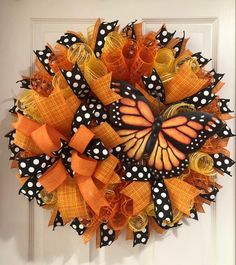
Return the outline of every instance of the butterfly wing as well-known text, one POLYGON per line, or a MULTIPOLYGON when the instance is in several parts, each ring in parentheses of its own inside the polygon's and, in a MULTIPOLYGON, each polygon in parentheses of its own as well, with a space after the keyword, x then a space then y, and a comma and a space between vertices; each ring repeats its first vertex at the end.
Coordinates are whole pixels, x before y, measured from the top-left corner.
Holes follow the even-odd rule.
POLYGON ((152 126, 154 122, 154 117, 150 106, 148 102, 139 90, 124 82, 116 83, 116 91, 119 92, 123 99, 112 103, 109 109, 110 115, 109 115, 112 125, 116 127, 118 133, 122 139, 124 146, 124 150, 129 158, 134 158, 137 160, 141 159, 146 152, 148 145, 149 141, 148 141, 152 134, 152 126))
POLYGON ((185 169, 188 165, 188 154, 195 152, 203 146, 207 139, 215 134, 222 128, 223 122, 211 115, 207 113, 195 112, 187 112, 189 113, 184 113, 163 121, 161 130, 158 134, 156 142, 152 152, 151 153, 148 161, 148 165, 155 168, 159 176, 166 177, 170 177, 180 175, 185 169))

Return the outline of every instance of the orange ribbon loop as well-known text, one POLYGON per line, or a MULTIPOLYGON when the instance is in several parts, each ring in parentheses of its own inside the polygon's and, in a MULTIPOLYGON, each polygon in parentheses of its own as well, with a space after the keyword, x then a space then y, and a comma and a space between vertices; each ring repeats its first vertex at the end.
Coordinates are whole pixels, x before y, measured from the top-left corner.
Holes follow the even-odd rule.
POLYGON ((104 209, 104 207, 109 208, 109 204, 105 198, 103 193, 97 188, 93 181, 92 176, 94 173, 97 165, 97 161, 79 156, 75 151, 72 155, 72 159, 71 166, 72 170, 76 172, 76 180, 79 187, 81 193, 84 199, 91 208, 95 213, 95 214, 101 218, 101 215, 104 209))
POLYGON ((70 141, 69 146, 76 150, 80 153, 82 154, 91 140, 94 136, 94 133, 90 130, 84 125, 81 125, 74 135, 73 136, 70 141))
POLYGON ((44 188, 45 188, 47 192, 51 192, 53 191, 63 183, 67 178, 68 174, 61 160, 58 160, 55 164, 46 171, 39 179, 39 181, 44 188))

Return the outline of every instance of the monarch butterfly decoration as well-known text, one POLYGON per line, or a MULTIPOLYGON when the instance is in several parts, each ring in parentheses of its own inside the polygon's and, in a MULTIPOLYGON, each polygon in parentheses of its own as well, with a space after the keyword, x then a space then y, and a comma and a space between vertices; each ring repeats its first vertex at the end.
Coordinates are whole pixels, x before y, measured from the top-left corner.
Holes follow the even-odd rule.
POLYGON ((223 127, 224 123, 220 120, 209 113, 199 112, 186 112, 164 120, 160 112, 156 117, 153 114, 150 104, 141 92, 129 84, 124 82, 119 82, 121 99, 113 103, 110 108, 110 118, 111 122, 117 129, 118 133, 122 138, 124 147, 123 152, 125 152, 129 158, 133 158, 138 161, 142 160, 150 167, 154 168, 159 177, 167 177, 178 176, 184 171, 188 164, 188 154, 195 152, 203 146, 207 139, 217 133, 223 127))
POLYGON ((208 113, 200 112, 184 112, 178 115, 165 119, 160 111, 155 117, 148 101, 140 91, 133 86, 125 82, 119 81, 113 83, 113 88, 123 97, 110 105, 109 112, 110 122, 115 128, 122 139, 122 154, 123 160, 125 172, 123 180, 142 181, 154 180, 152 187, 152 195, 155 207, 156 217, 157 223, 162 227, 167 228, 163 221, 172 221, 173 217, 172 210, 168 196, 168 193, 163 182, 163 178, 169 178, 181 175, 188 166, 188 155, 199 150, 209 138, 218 132, 223 128, 224 124, 221 120, 208 113), (130 166, 129 159, 137 162, 136 166, 130 166), (162 211, 164 206, 168 207, 169 211, 162 211), (162 200, 159 199, 162 194, 162 200), (166 198, 163 202, 163 197, 166 198))

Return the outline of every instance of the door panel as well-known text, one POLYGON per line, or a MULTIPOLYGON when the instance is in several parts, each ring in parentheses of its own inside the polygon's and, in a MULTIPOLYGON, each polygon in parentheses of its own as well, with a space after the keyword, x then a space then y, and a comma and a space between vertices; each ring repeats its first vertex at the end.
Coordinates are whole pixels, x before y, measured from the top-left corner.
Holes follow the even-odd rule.
MULTIPOLYGON (((45 1, 25 0, 11 1, 2 0, 0 18, 1 25, 7 25, 1 29, 2 36, 0 53, 3 63, 1 67, 2 98, 1 105, 1 131, 5 132, 9 129, 10 116, 6 113, 11 104, 10 99, 19 93, 19 89, 15 82, 21 74, 29 74, 34 58, 32 50, 37 49, 42 49, 46 43, 54 45, 59 36, 67 30, 86 32, 87 27, 93 24, 97 17, 103 17, 108 21, 119 18, 122 26, 135 18, 143 21, 144 32, 159 28, 164 22, 170 31, 177 30, 176 36, 182 36, 183 29, 189 38, 188 47, 194 52, 202 51, 203 56, 214 59, 208 66, 209 71, 214 66, 218 71, 227 73, 224 79, 226 85, 223 92, 224 96, 232 99, 231 107, 234 107, 234 23, 234 1, 229 0, 221 1, 202 0, 189 5, 189 1, 181 0, 174 4, 172 0, 158 1, 104 1, 61 1, 49 0, 45 1)), ((14 178, 14 173, 8 169, 8 153, 5 141, 1 139, 4 148, 0 152, 2 185, 0 188, 1 204, 0 253, 3 258, 3 264, 24 264, 28 263, 37 264, 115 264, 145 264, 182 265, 188 264, 197 265, 234 265, 234 257, 234 178, 220 177, 219 181, 224 187, 219 194, 216 206, 210 207, 205 207, 206 214, 199 214, 200 221, 186 220, 183 226, 162 236, 152 235, 147 246, 132 247, 132 241, 125 241, 123 234, 112 246, 98 250, 95 247, 95 239, 89 245, 83 245, 81 238, 70 227, 58 228, 53 232, 47 225, 49 218, 49 212, 42 210, 37 205, 29 204, 22 196, 18 197, 17 192, 18 187, 14 178)), ((234 157, 234 141, 230 140, 230 147, 234 157)), ((229 124, 234 131, 234 120, 229 124)))

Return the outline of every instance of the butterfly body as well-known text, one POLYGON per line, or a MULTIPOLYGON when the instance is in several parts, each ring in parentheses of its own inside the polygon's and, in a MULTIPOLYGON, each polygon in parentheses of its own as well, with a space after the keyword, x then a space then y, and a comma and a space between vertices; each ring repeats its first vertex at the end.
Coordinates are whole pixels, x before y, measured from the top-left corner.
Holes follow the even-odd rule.
POLYGON ((113 125, 122 139, 124 147, 124 151, 129 158, 133 158, 138 161, 145 160, 146 164, 157 171, 159 176, 168 177, 175 175, 179 175, 184 171, 188 164, 188 154, 195 152, 203 146, 207 139, 217 133, 223 127, 223 122, 209 113, 199 112, 186 112, 164 120, 161 114, 154 116, 150 105, 142 93, 129 84, 121 81, 119 85, 120 94, 123 98, 111 104, 109 111, 110 120, 113 125))

